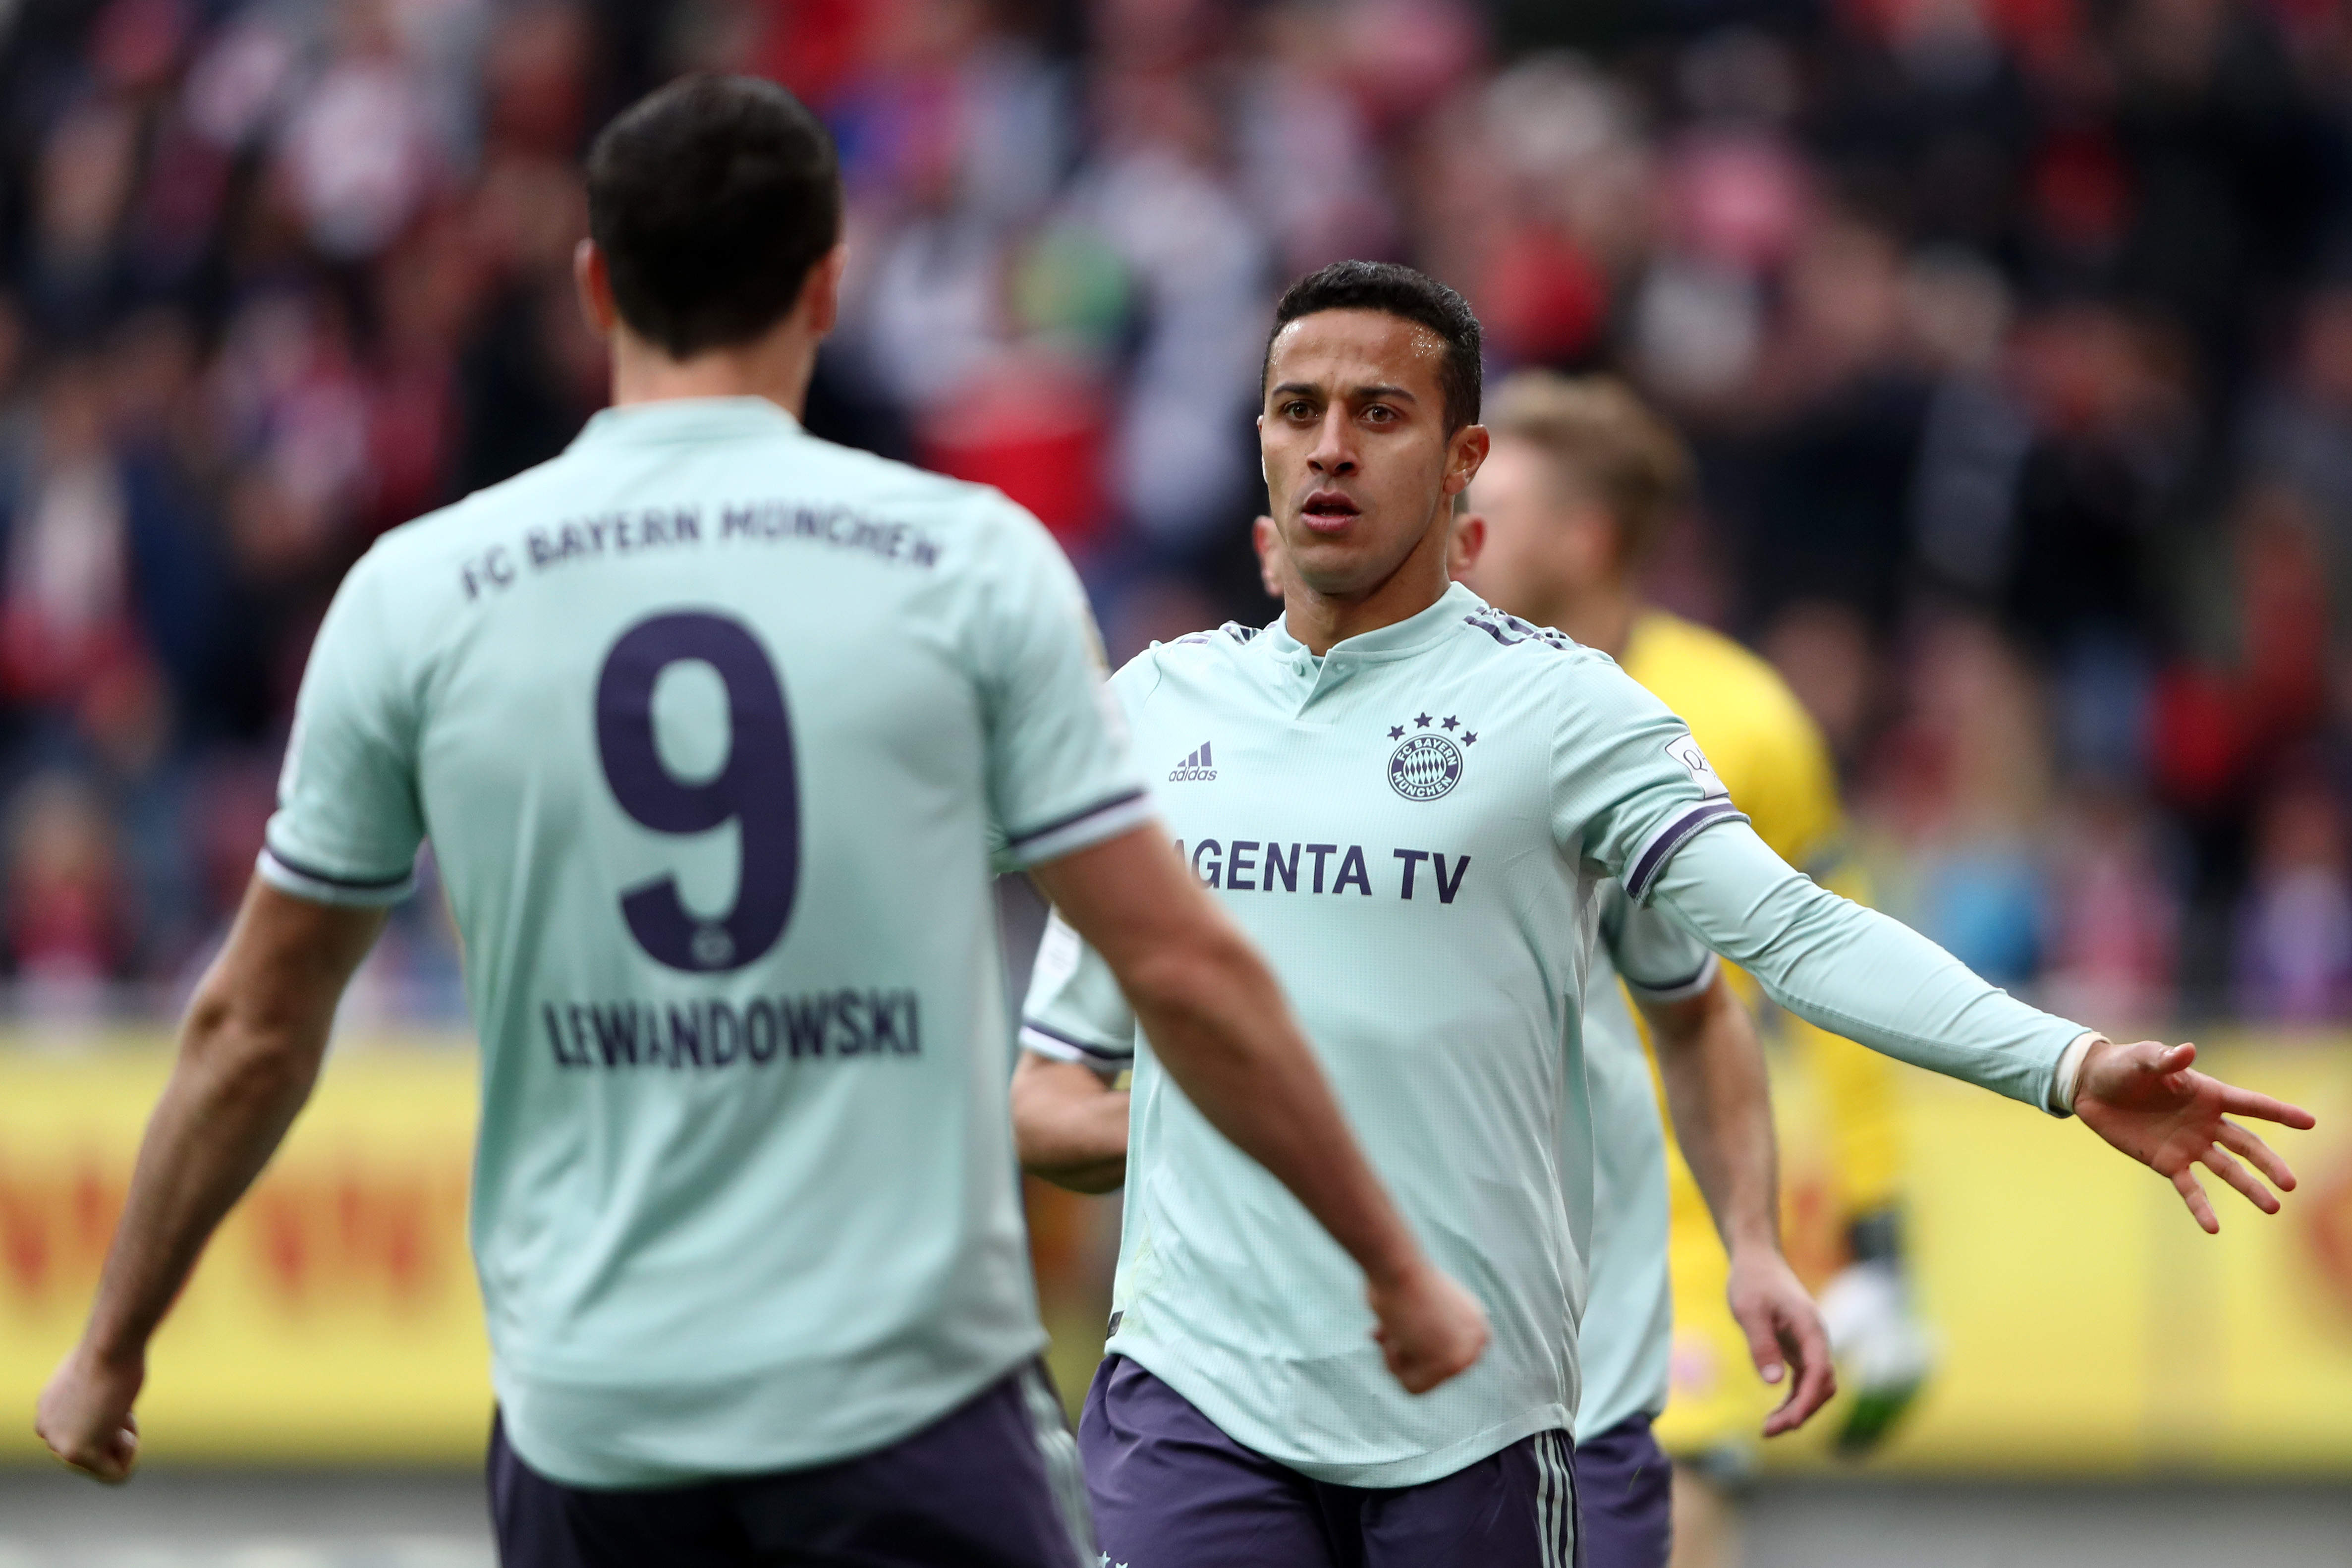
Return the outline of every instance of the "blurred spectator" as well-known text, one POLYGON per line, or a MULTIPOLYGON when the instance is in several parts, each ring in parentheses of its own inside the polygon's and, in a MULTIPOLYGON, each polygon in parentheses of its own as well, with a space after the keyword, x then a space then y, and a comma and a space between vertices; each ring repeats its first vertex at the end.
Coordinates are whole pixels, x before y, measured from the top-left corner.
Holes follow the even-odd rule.
POLYGON ((1872 630, 1860 614, 1849 606, 1829 601, 1807 600, 1790 605, 1772 621, 1758 644, 1822 731, 1842 773, 1851 775, 1857 768, 1887 698, 1881 662, 1874 657, 1872 630))
POLYGON ((1791 601, 1811 597, 1842 603, 1882 631, 1895 625, 1910 549, 1909 516, 1927 403, 1926 388, 1905 349, 1901 256, 1886 232, 1842 215, 1827 215, 1806 229, 1787 259, 1784 313, 1752 390, 1764 395, 1770 420, 1740 443, 1735 458, 1745 538, 1738 584, 1744 622, 1759 627, 1791 601))
POLYGON ((2176 333, 2105 304, 2084 301, 2051 310, 2021 324, 2018 369, 2037 433, 2020 473, 2012 547, 2004 588, 2005 612, 2041 653, 2063 661, 2093 640, 2117 640, 2137 648, 2160 639, 2165 619, 2157 582, 2159 534, 2198 456, 2195 411, 2176 333))
POLYGON ((1289 0, 1268 7, 1261 18, 1264 55, 1247 70, 1237 111, 1238 160, 1248 201, 1272 228, 1279 272, 1286 277, 1308 273, 1335 259, 1390 255, 1398 237, 1368 116, 1347 75, 1351 17, 1339 6, 1289 0))
POLYGON ((86 334, 99 324, 114 300, 121 267, 117 240, 137 174, 138 124, 127 105, 92 99, 63 114, 43 140, 37 170, 34 226, 26 277, 27 297, 47 329, 65 338, 86 334))
POLYGON ((28 460, 16 477, 5 573, 0 573, 0 681, 16 702, 70 721, 111 669, 141 657, 130 612, 124 488, 108 440, 103 386, 94 362, 71 358, 51 368, 40 391, 37 431, 28 460))
POLYGON ((1939 245, 1916 251, 1906 263, 1903 281, 1905 331, 1929 383, 1909 512, 1912 543, 1923 582, 1977 604, 1990 603, 2008 578, 2015 543, 2017 485, 2035 433, 2032 415, 2003 373, 2013 314, 2013 293, 2000 273, 1976 251, 1939 245))
POLYGON ((2347 867, 2345 811, 2339 796, 2315 778, 2291 775, 2265 798, 2259 810, 2254 878, 2241 915, 2236 951, 2237 1004, 2247 1016, 2292 1023, 2339 1022, 2352 1016, 2352 867, 2347 867))
POLYGON ((1265 235, 1224 176, 1223 134, 1201 87, 1180 77, 1139 75, 1106 85, 1099 108, 1109 124, 1102 153, 1078 177, 1072 206, 1080 218, 1097 228, 1138 283, 1139 337, 1110 458, 1112 496, 1145 541, 1180 557, 1200 552, 1210 528, 1231 529, 1255 510, 1246 486, 1256 471, 1248 438, 1273 279, 1265 235))
POLYGON ((2078 793, 2059 819, 2047 910, 2048 968, 2038 1000, 2063 1016, 2106 1020, 2117 1027, 2160 1025, 2171 1013, 2180 912, 2174 869, 2167 865, 2157 827, 2144 804, 2120 789, 2093 785, 2078 793))
POLYGON ((40 1016, 95 1014, 101 1008, 107 983, 116 978, 129 954, 127 933, 131 917, 120 883, 110 822, 101 801, 85 782, 63 772, 37 775, 16 791, 9 816, 5 931, 7 956, 26 1010, 40 1016))
POLYGON ((1927 626, 1911 659, 1908 718, 1885 746, 1875 776, 1867 781, 1863 809, 1873 825, 1900 847, 1901 867, 1882 873, 1885 906, 1995 983, 2021 987, 2038 973, 2045 938, 2046 870, 2036 842, 2050 791, 2049 763, 2037 691, 2029 670, 1990 626, 1974 620, 1949 617, 1927 626))
POLYGON ((2318 295, 2308 304, 2285 371, 2257 402, 2248 433, 2250 477, 2290 492, 2315 525, 2324 549, 2331 595, 2330 621, 2340 637, 2352 626, 2352 285, 2338 285, 2318 295))
POLYGON ((315 247, 330 260, 347 261, 374 256, 401 231, 443 174, 451 155, 443 128, 432 124, 425 84, 402 54, 389 0, 349 0, 333 10, 334 56, 328 67, 294 105, 281 131, 284 175, 315 247))

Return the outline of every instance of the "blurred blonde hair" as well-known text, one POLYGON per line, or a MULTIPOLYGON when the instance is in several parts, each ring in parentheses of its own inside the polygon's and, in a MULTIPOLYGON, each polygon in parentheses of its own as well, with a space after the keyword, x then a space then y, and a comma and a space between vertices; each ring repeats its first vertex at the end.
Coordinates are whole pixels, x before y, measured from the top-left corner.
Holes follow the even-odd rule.
POLYGON ((1496 392, 1486 423, 1492 435, 1528 440, 1551 458, 1567 489, 1602 507, 1618 527, 1624 565, 1635 565, 1644 559, 1692 489, 1692 464, 1680 436, 1619 378, 1601 374, 1570 377, 1553 372, 1529 369, 1514 374, 1496 392))

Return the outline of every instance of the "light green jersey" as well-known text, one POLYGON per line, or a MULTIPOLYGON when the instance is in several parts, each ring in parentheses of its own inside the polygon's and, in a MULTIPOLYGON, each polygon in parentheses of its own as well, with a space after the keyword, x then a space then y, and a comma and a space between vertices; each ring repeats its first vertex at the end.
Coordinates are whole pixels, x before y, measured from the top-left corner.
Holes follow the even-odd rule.
POLYGON ((292 895, 335 903, 388 903, 406 891, 420 839, 431 838, 461 935, 484 1063, 471 1225, 507 1432, 531 1466, 573 1485, 638 1486, 817 1464, 879 1447, 940 1417, 1040 1349, 1003 1089, 1009 1065, 991 894, 992 868, 1060 856, 1148 821, 1076 579, 1040 526, 999 495, 818 441, 762 399, 662 402, 600 414, 560 458, 386 536, 347 577, 314 647, 260 874, 292 895))
POLYGON ((1668 1270, 1669 1204, 1664 1127, 1648 1058, 1627 1003, 1626 991, 1643 1002, 1671 1003, 1700 995, 1713 984, 1719 967, 1714 955, 1657 910, 1634 904, 1614 881, 1602 890, 1599 949, 1585 1000, 1583 1046, 1594 1132, 1594 1220, 1591 1242, 1590 1292, 1579 1335, 1583 1384, 1574 1429, 1582 1436, 1595 1436, 1640 1414, 1654 1416, 1664 1409, 1669 1390, 1673 1305, 1668 1270))
POLYGON ((1023 1038, 1034 1049, 1105 1064, 1133 1056, 1136 1075, 1112 1350, 1139 1361, 1244 1445, 1317 1479, 1360 1486, 1402 1487, 1453 1472, 1534 1432, 1570 1427, 1577 1399, 1576 1319, 1582 1307, 1594 1181, 1582 1016, 1602 883, 1621 876, 1638 900, 1681 843, 1714 822, 1738 819, 1680 721, 1603 656, 1504 616, 1457 584, 1423 614, 1312 656, 1283 628, 1227 628, 1153 648, 1113 678, 1169 826, 1192 866, 1271 960, 1370 1157, 1436 1260, 1485 1302, 1495 1339, 1479 1364, 1427 1395, 1408 1396, 1384 1371, 1356 1268, 1286 1192, 1216 1132, 1163 1075, 1105 969, 1064 931, 1041 954, 1023 1038))

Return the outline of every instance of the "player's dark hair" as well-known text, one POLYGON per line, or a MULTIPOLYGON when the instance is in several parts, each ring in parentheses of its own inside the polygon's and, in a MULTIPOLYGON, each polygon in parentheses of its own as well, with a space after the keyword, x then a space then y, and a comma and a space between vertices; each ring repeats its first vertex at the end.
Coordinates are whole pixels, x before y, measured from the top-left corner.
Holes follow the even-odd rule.
POLYGON ((1280 299, 1262 363, 1261 395, 1269 378, 1274 341, 1289 323, 1307 315, 1335 310, 1363 310, 1385 313, 1423 327, 1439 338, 1446 349, 1438 373, 1449 434, 1478 420, 1482 384, 1482 335, 1480 324, 1464 297, 1453 289, 1408 266, 1386 262, 1347 260, 1331 264, 1292 283, 1280 299))
POLYGON ((793 309, 813 268, 840 239, 843 204, 835 150, 824 126, 784 88, 754 78, 700 75, 683 78, 642 99, 604 128, 588 152, 586 180, 590 233, 604 257, 619 313, 631 329, 677 358, 758 339, 793 309))

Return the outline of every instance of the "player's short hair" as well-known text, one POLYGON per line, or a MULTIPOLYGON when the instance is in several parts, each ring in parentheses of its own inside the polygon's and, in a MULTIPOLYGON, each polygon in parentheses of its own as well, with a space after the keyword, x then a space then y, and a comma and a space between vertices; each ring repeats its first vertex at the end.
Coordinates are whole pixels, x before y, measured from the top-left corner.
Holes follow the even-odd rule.
POLYGON ((1571 377, 1550 371, 1517 372, 1500 385, 1489 426, 1496 437, 1528 440, 1551 460, 1568 489, 1604 509, 1617 527, 1625 563, 1639 563, 1654 547, 1670 518, 1686 500, 1692 487, 1692 461, 1679 435, 1622 381, 1603 374, 1571 377))
POLYGON ((590 148, 586 172, 590 233, 605 258, 619 314, 631 329, 676 358, 757 339, 792 310, 812 269, 840 240, 843 202, 835 149, 824 125, 783 87, 752 78, 696 75, 675 81, 638 101, 605 127, 590 148))
POLYGON ((1479 420, 1482 386, 1482 330, 1467 302, 1458 291, 1410 267, 1386 262, 1347 260, 1331 264, 1292 283, 1280 299, 1262 363, 1261 395, 1269 380, 1274 341, 1289 323, 1305 316, 1328 310, 1360 310, 1385 313, 1426 328, 1441 340, 1445 349, 1439 374, 1448 435, 1479 420))

